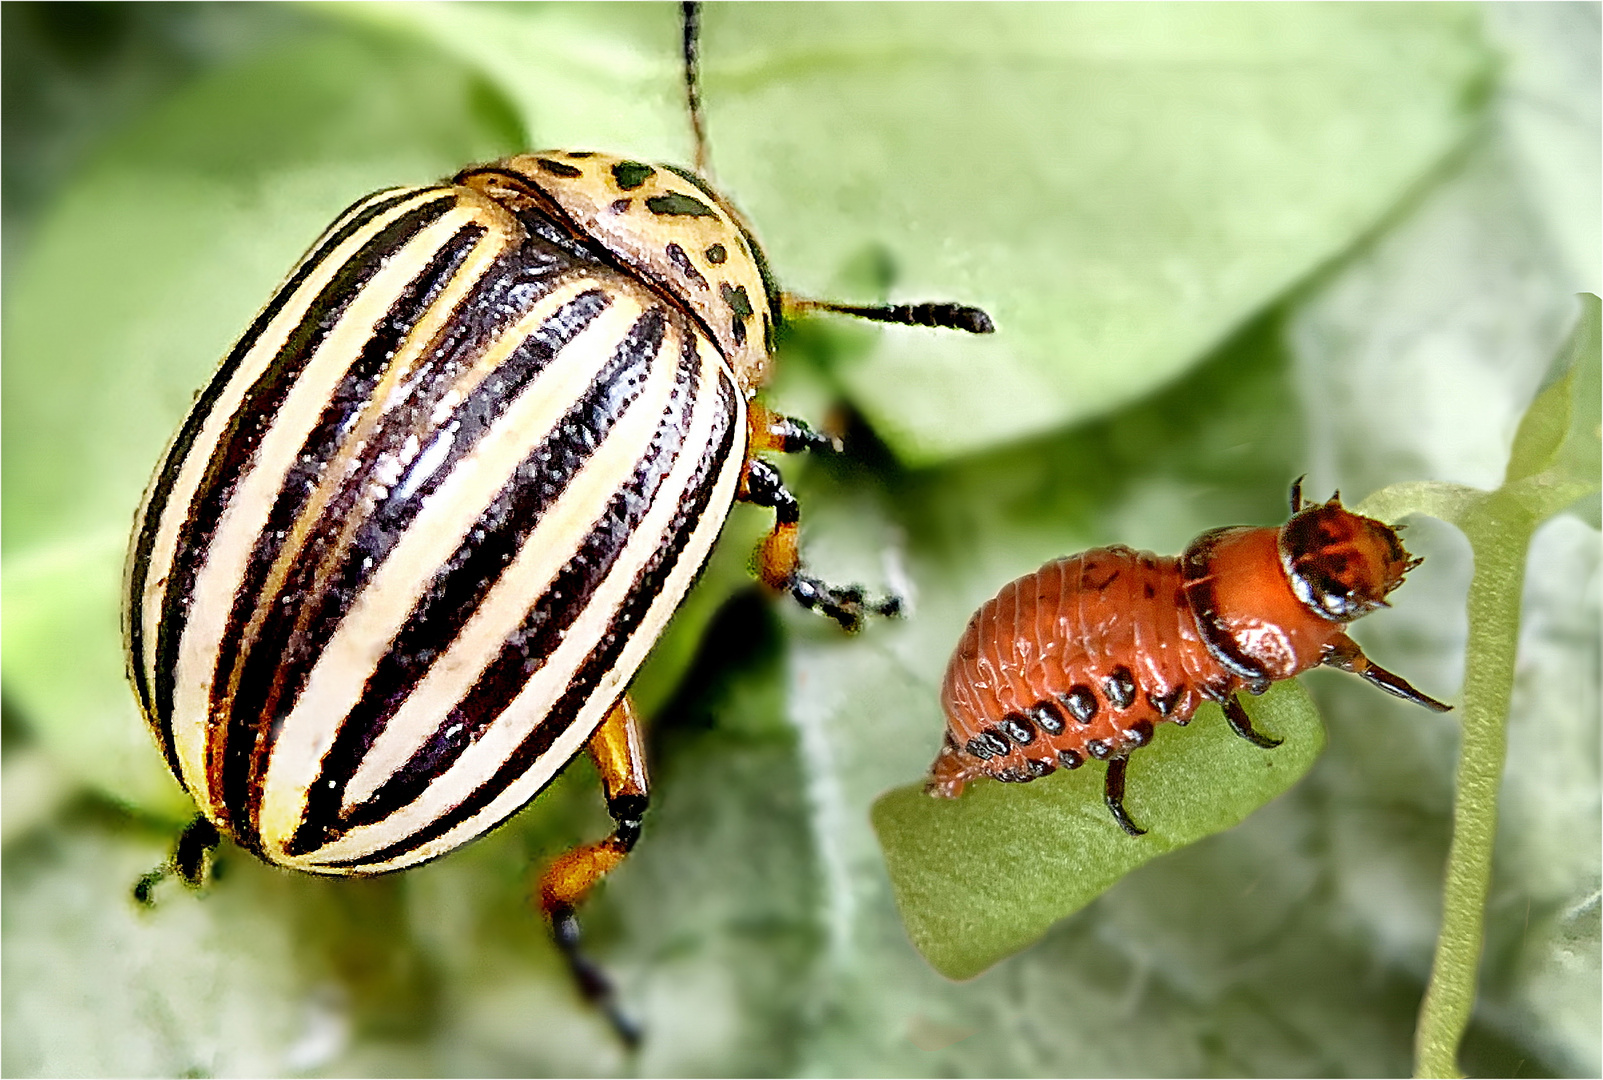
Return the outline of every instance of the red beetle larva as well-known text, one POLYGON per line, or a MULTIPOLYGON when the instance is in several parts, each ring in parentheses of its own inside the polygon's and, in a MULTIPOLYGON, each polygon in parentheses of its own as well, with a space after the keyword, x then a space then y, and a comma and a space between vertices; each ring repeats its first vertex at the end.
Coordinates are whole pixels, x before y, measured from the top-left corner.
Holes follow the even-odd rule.
POLYGON ((1203 533, 1176 559, 1115 545, 1062 558, 1008 584, 974 614, 949 664, 941 692, 947 724, 946 740, 932 767, 928 789, 933 796, 956 797, 970 779, 985 777, 1023 783, 1094 758, 1108 761, 1104 799, 1120 826, 1131 835, 1142 835, 1123 807, 1126 759, 1152 738, 1154 725, 1168 720, 1185 726, 1203 701, 1219 701, 1234 733, 1266 749, 1279 743, 1255 731, 1236 693, 1262 693, 1269 685, 1323 664, 1352 672, 1396 696, 1441 712, 1450 709, 1369 660, 1345 632, 1346 624, 1377 609, 1421 560, 1410 558, 1392 527, 1342 508, 1338 494, 1326 503, 1303 505, 1300 480, 1291 487, 1292 518, 1280 527, 1224 527, 1203 533))

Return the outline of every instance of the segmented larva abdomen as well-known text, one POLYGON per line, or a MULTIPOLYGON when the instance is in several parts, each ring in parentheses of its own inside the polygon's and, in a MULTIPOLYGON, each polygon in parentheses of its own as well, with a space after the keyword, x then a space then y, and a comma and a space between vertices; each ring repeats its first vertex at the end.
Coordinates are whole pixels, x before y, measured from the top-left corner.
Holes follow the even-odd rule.
POLYGON ((1263 749, 1273 749, 1280 740, 1256 731, 1236 692, 1263 693, 1271 684, 1322 664, 1350 671, 1394 695, 1438 711, 1450 709, 1369 660, 1345 631, 1347 624, 1380 607, 1419 561, 1408 556, 1391 525, 1345 511, 1336 495, 1324 504, 1304 504, 1299 480, 1291 488, 1292 518, 1281 528, 1238 526, 1213 529, 1196 536, 1177 560, 1116 546, 1059 559, 1009 584, 975 613, 949 664, 941 693, 948 727, 925 790, 934 796, 956 798, 969 780, 984 776, 1020 783, 1097 758, 1107 761, 1103 798, 1119 826, 1134 837, 1143 833, 1124 809, 1125 757, 1152 738, 1154 726, 1167 719, 1185 725, 1204 700, 1219 701, 1233 733, 1263 749))
POLYGON ((944 755, 934 778, 937 787, 955 787, 980 774, 1007 780, 1027 780, 1095 758, 1118 758, 1151 740, 1154 725, 1167 719, 1186 724, 1202 701, 1233 688, 1233 680, 1204 646, 1185 595, 1178 561, 1120 546, 1093 550, 1054 561, 1008 585, 974 615, 949 666, 942 689, 950 742, 967 753, 944 755))

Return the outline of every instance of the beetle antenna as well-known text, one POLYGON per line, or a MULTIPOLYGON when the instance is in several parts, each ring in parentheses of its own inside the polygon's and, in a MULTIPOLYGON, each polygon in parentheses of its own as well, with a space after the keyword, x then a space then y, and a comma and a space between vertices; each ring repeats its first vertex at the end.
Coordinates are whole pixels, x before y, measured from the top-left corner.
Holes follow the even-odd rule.
POLYGON ((697 173, 704 176, 708 174, 707 140, 701 102, 699 60, 699 46, 701 7, 699 0, 684 0, 681 5, 683 38, 684 79, 687 105, 695 144, 693 167, 697 173))
POLYGON ((987 313, 978 307, 942 302, 861 306, 786 297, 787 312, 815 310, 831 312, 876 322, 959 330, 974 334, 989 334, 995 332, 995 324, 987 313))
POLYGON ((1290 493, 1290 508, 1293 515, 1302 510, 1302 485, 1306 477, 1305 473, 1292 482, 1290 493))

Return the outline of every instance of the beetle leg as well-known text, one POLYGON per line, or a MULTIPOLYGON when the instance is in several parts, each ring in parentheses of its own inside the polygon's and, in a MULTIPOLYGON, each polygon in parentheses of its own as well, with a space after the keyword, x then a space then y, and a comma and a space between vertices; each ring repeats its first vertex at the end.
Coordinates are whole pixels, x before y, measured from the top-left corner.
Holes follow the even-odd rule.
POLYGON ((774 526, 759 548, 757 556, 758 575, 765 584, 777 590, 789 592, 803 607, 820 610, 849 631, 856 631, 867 613, 892 616, 900 612, 900 599, 893 597, 869 603, 861 586, 833 587, 803 572, 797 544, 799 505, 793 494, 787 489, 777 468, 763 460, 752 458, 747 462, 738 498, 752 504, 774 509, 776 517, 774 526))
POLYGON ((1104 800, 1119 826, 1132 837, 1144 835, 1146 830, 1137 826, 1129 816, 1123 804, 1127 758, 1116 758, 1108 762, 1105 780, 1104 800))
POLYGON ((1375 664, 1366 657, 1357 643, 1344 634, 1338 636, 1327 648, 1322 664, 1356 674, 1383 690, 1395 696, 1438 712, 1451 711, 1452 706, 1423 694, 1401 677, 1375 664))
POLYGON ((789 454, 805 451, 838 453, 843 449, 840 439, 813 430, 805 421, 774 412, 755 400, 748 404, 749 453, 753 454, 765 451, 775 451, 789 454))
POLYGON ((143 905, 152 905, 154 887, 168 876, 177 875, 189 888, 199 888, 204 882, 210 867, 210 856, 220 842, 220 835, 212 822, 203 815, 197 814, 181 834, 168 858, 159 866, 141 877, 133 889, 134 900, 143 905))
POLYGON ((582 953, 576 909, 599 881, 622 862, 637 841, 648 800, 648 781, 640 726, 631 700, 624 694, 586 745, 600 774, 610 814, 616 823, 612 834, 600 842, 583 845, 560 856, 544 873, 539 884, 539 903, 583 996, 602 1010, 622 1040, 631 1047, 639 1043, 639 1028, 618 1009, 613 985, 602 969, 582 953))
POLYGON ((1232 731, 1238 736, 1263 749, 1272 749, 1282 744, 1283 739, 1266 736, 1255 730, 1251 720, 1236 694, 1232 693, 1221 702, 1226 719, 1232 731))

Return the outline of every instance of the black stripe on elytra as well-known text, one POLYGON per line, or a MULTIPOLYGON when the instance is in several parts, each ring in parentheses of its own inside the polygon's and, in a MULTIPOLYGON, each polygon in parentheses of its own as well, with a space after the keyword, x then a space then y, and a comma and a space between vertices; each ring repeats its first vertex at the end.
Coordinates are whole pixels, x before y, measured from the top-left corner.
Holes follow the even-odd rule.
MULTIPOLYGON (((652 308, 640 316, 586 389, 543 441, 531 450, 438 573, 366 682, 361 698, 344 718, 309 798, 304 823, 292 841, 292 852, 299 854, 330 842, 351 825, 339 817, 344 793, 371 745, 488 595, 555 502, 642 391, 662 344, 665 322, 662 308, 652 308)), ((526 656, 544 658, 531 647, 517 651, 516 667, 523 669, 526 656)), ((483 721, 486 725, 506 704, 502 700, 483 721)), ((451 717, 443 717, 441 728, 450 726, 451 717)), ((533 672, 522 672, 519 686, 533 672)))
POLYGON ((418 189, 403 189, 377 193, 348 207, 311 250, 230 351, 221 366, 197 398, 172 443, 151 487, 132 555, 127 586, 129 620, 127 635, 135 686, 143 714, 157 724, 160 746, 174 776, 182 780, 173 737, 170 710, 159 717, 155 715, 153 674, 144 661, 144 591, 149 580, 151 556, 164 513, 183 466, 189 458, 202 429, 243 360, 284 307, 335 250, 381 214, 418 195, 418 189))
MULTIPOLYGON (((278 595, 302 597, 301 603, 276 609, 261 628, 250 666, 272 665, 256 677, 279 679, 263 705, 272 716, 285 716, 293 708, 321 648, 407 530, 429 497, 558 351, 608 305, 600 290, 589 290, 568 302, 514 348, 497 368, 472 389, 442 423, 432 414, 506 327, 550 291, 550 279, 573 265, 564 259, 523 259, 521 267, 502 258, 491 264, 457 308, 411 377, 412 392, 403 400, 387 403, 387 413, 368 435, 359 466, 341 478, 278 595), (395 461, 409 440, 426 439, 431 431, 451 440, 450 448, 430 463, 419 460, 430 448, 415 449, 414 467, 434 465, 431 472, 413 479, 406 474, 388 483, 373 474, 384 461, 395 461)), ((346 414, 328 414, 306 443, 264 531, 231 629, 243 626, 251 613, 248 604, 277 554, 279 542, 303 506, 305 491, 315 483, 345 438, 346 414)), ((234 707, 250 704, 244 677, 234 707)), ((389 355, 396 342, 377 342, 381 357, 389 355)), ((224 651, 239 644, 237 638, 224 640, 224 651)))
POLYGON ((643 621, 676 566, 697 525, 707 512, 719 477, 735 447, 738 398, 729 378, 720 376, 713 433, 671 524, 663 531, 664 544, 641 571, 608 628, 570 682, 568 689, 498 770, 461 803, 411 835, 363 857, 318 864, 332 869, 368 866, 390 861, 429 843, 486 808, 549 751, 557 738, 569 728, 606 674, 612 670, 635 629, 643 621))
POLYGON ((204 562, 222 513, 288 393, 319 345, 369 279, 417 233, 456 206, 457 194, 447 192, 386 224, 326 283, 265 370, 246 392, 214 448, 179 533, 164 595, 156 646, 153 707, 162 730, 170 729, 177 653, 188 614, 195 580, 204 562))
POLYGON ((353 423, 374 407, 373 396, 418 323, 426 319, 487 231, 483 225, 470 222, 434 250, 427 263, 400 292, 339 381, 287 473, 246 566, 218 646, 211 690, 211 715, 227 717, 228 729, 223 750, 221 797, 235 839, 253 851, 257 845, 256 815, 261 795, 259 780, 282 722, 285 684, 300 685, 319 646, 298 633, 317 597, 318 578, 350 515, 356 511, 360 490, 341 489, 344 478, 325 476, 332 460, 349 447, 353 423), (313 490, 332 486, 331 497, 299 550, 285 551, 285 542, 313 490), (271 571, 287 556, 290 561, 278 589, 267 589, 271 571), (250 622, 262 615, 254 636, 246 637, 250 622))
MULTIPOLYGON (((435 426, 439 438, 452 437, 451 450, 427 476, 410 483, 405 473, 360 527, 349 546, 344 564, 326 591, 317 617, 305 633, 308 641, 324 641, 335 632, 339 619, 410 528, 425 503, 492 426, 558 354, 611 303, 606 293, 592 289, 577 295, 544 321, 465 397, 448 418, 435 426)), ((416 612, 400 636, 403 646, 392 643, 357 703, 344 720, 323 763, 321 775, 310 792, 306 819, 334 821, 348 781, 378 734, 440 651, 427 640, 438 633, 454 637, 472 608, 444 614, 452 621, 450 629, 416 612)), ((467 342, 449 365, 457 375, 485 350, 491 338, 467 342)), ((486 291, 486 308, 504 310, 505 298, 499 289, 486 291)), ((435 392, 419 411, 426 412, 439 397, 435 392)), ((439 389, 442 393, 457 383, 449 378, 439 389)), ((280 708, 286 714, 293 705, 280 708)))
MULTIPOLYGON (((693 335, 687 335, 675 381, 658 426, 630 479, 620 486, 582 544, 535 603, 470 690, 444 718, 428 741, 370 797, 346 814, 335 829, 310 821, 303 828, 308 845, 318 846, 330 842, 347 829, 378 822, 413 801, 493 724, 559 645, 602 584, 655 501, 662 486, 680 458, 684 438, 690 427, 699 390, 700 358, 693 335)), ((327 804, 331 814, 339 808, 338 800, 327 804)), ((311 851, 310 847, 292 849, 292 855, 311 851)), ((321 776, 313 791, 328 786, 321 776)), ((341 799, 346 784, 336 782, 341 799)))

